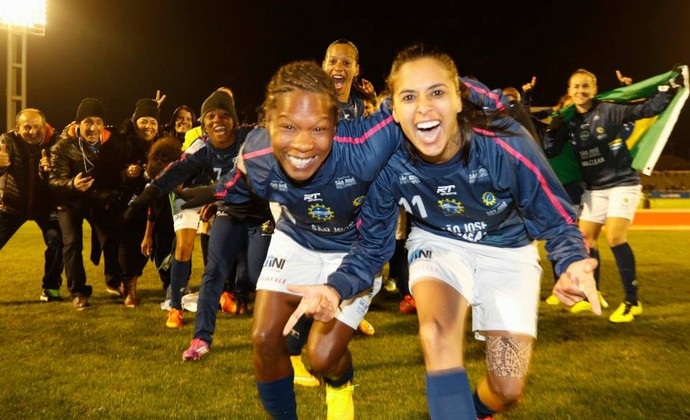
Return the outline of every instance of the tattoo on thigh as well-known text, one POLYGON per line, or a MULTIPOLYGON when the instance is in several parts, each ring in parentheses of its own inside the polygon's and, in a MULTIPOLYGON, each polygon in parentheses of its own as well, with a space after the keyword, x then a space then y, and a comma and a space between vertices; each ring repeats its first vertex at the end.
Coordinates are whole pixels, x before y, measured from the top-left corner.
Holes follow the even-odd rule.
POLYGON ((513 336, 487 336, 487 367, 490 372, 499 377, 511 377, 520 378, 525 376, 528 369, 531 352, 531 343, 513 336))

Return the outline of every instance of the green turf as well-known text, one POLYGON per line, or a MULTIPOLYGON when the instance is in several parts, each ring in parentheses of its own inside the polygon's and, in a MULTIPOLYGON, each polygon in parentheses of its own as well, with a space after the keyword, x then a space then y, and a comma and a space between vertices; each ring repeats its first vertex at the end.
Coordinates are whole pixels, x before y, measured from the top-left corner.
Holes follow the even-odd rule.
MULTIPOLYGON (((140 283, 141 306, 130 310, 105 292, 101 267, 86 266, 94 291, 92 311, 76 312, 69 303, 39 303, 42 256, 40 233, 33 224, 26 224, 0 252, 0 277, 3 291, 0 295, 0 371, 5 382, 0 389, 0 418, 118 419, 122 418, 239 419, 264 418, 251 371, 250 316, 232 318, 220 313, 212 352, 198 363, 181 362, 181 354, 191 340, 193 316, 185 313, 186 326, 179 332, 164 328, 165 313, 158 306, 164 295, 150 265, 140 283)), ((518 419, 617 419, 690 418, 687 401, 690 397, 690 281, 690 236, 685 232, 632 231, 628 237, 636 253, 644 314, 630 325, 613 325, 606 318, 621 300, 622 291, 610 250, 602 243, 602 290, 612 307, 601 319, 589 314, 571 315, 562 308, 540 304, 540 333, 524 398, 519 407, 495 418, 518 419)), ((357 335, 351 344, 356 371, 355 401, 358 419, 425 419, 424 373, 415 317, 397 313, 398 296, 382 290, 367 317, 378 330, 373 338, 357 335)), ((298 410, 302 419, 325 419, 324 389, 297 388, 298 410)), ((483 346, 468 337, 466 364, 473 385, 484 373, 483 346)), ((546 262, 541 298, 548 296, 553 280, 546 262)), ((191 286, 197 289, 202 265, 197 251, 191 286)))

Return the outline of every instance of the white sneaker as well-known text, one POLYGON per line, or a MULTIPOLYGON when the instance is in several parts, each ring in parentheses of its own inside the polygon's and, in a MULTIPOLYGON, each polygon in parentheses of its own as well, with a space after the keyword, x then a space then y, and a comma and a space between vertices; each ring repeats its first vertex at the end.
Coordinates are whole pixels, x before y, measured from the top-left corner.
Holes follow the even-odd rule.
POLYGON ((199 294, 198 292, 194 293, 190 293, 183 296, 181 300, 181 305, 183 309, 189 312, 197 312, 197 305, 199 294))
POLYGON ((166 300, 160 303, 160 308, 165 311, 167 311, 171 308, 170 303, 171 303, 171 299, 166 299, 166 300))

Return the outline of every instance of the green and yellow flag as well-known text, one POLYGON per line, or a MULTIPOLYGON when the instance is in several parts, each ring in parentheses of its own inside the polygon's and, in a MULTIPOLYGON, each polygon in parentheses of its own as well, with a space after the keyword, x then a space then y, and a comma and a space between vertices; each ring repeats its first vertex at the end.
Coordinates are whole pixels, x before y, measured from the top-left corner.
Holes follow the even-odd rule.
MULTIPOLYGON (((628 103, 647 99, 657 92, 659 86, 666 85, 682 71, 685 86, 679 88, 668 106, 662 113, 656 116, 635 121, 633 130, 624 138, 613 140, 625 142, 633 157, 632 167, 646 175, 650 175, 661 154, 676 123, 681 110, 690 93, 688 77, 688 66, 682 65, 669 72, 655 76, 633 84, 598 94, 596 98, 601 101, 620 103, 628 103)), ((562 183, 581 179, 575 159, 572 148, 564 148, 561 154, 549 160, 562 183)), ((571 105, 560 110, 558 114, 563 115, 565 120, 569 120, 575 112, 575 106, 571 105)))

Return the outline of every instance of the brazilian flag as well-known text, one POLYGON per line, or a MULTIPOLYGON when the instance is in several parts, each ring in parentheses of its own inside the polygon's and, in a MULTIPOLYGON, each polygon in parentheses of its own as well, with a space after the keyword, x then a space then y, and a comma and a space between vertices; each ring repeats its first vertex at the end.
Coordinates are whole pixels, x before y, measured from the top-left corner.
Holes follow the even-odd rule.
MULTIPOLYGON (((626 124, 620 133, 621 137, 613 142, 625 142, 633 157, 632 167, 646 175, 650 175, 676 123, 681 110, 689 95, 688 67, 684 65, 677 67, 673 70, 627 86, 617 88, 597 95, 596 99, 603 102, 628 103, 647 99, 657 92, 659 86, 666 85, 682 71, 684 78, 684 86, 679 88, 667 108, 660 114, 654 117, 637 120, 632 124, 626 124)), ((574 151, 568 142, 559 155, 548 160, 563 184, 581 179, 574 151)), ((574 104, 564 108, 554 115, 562 115, 566 121, 573 117, 575 111, 574 104)))

